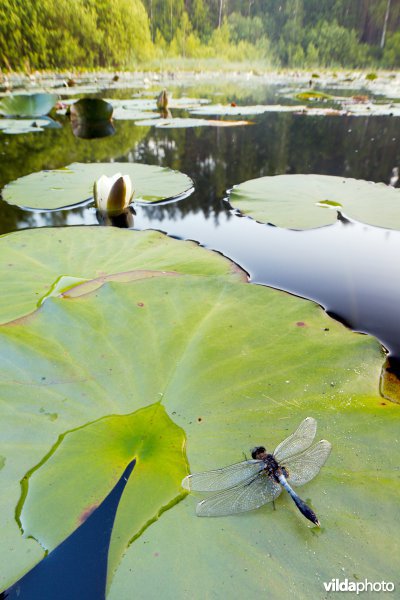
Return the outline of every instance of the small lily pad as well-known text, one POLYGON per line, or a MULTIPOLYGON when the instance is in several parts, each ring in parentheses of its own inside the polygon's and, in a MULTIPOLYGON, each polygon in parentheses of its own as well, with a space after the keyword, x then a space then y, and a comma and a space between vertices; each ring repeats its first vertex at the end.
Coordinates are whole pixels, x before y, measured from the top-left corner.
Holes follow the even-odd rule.
POLYGON ((187 194, 193 189, 193 182, 187 175, 170 169, 157 166, 134 163, 74 163, 64 168, 48 171, 42 171, 20 178, 6 186, 3 191, 3 198, 6 202, 27 208, 43 210, 50 210, 59 209, 90 201, 93 196, 93 183, 103 175, 111 176, 118 172, 129 175, 133 184, 135 202, 156 202, 167 199, 174 198, 187 194))
POLYGON ((229 116, 252 115, 262 114, 268 112, 294 112, 302 110, 306 107, 302 106, 266 105, 242 106, 222 105, 218 104, 216 105, 209 105, 190 110, 191 114, 198 115, 225 115, 229 116))
POLYGON ((306 91, 308 92, 301 92, 297 94, 296 93, 296 98, 300 100, 312 101, 323 100, 333 99, 334 98, 330 95, 322 92, 310 91, 306 91))
POLYGON ((60 124, 47 117, 43 118, 33 119, 16 119, 6 118, 0 119, 0 130, 5 134, 14 134, 33 133, 42 131, 46 128, 59 128, 60 124))
POLYGON ((140 120, 159 119, 161 114, 147 110, 143 110, 136 108, 127 108, 120 106, 115 108, 113 114, 113 119, 120 120, 134 120, 132 121, 140 120))
POLYGON ((21 94, 6 96, 0 100, 0 114, 9 116, 28 117, 38 117, 47 115, 57 102, 58 98, 57 94, 38 93, 34 94, 21 94))
POLYGON ((156 120, 149 120, 137 121, 137 125, 146 126, 153 126, 157 128, 186 128, 210 126, 215 127, 227 127, 247 125, 251 123, 247 121, 232 121, 214 120, 190 118, 160 118, 156 120))
POLYGON ((271 223, 277 226, 294 229, 306 229, 320 227, 334 223, 337 219, 336 211, 326 210, 327 206, 336 207, 348 217, 361 222, 390 229, 400 229, 400 190, 383 184, 332 176, 316 175, 279 175, 250 180, 234 187, 230 194, 230 203, 244 214, 264 223, 271 223))

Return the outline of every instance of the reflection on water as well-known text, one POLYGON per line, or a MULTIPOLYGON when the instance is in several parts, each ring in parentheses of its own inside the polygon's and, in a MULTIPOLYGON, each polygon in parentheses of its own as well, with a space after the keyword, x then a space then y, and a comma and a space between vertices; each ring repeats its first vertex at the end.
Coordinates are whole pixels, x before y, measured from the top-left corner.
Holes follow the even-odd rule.
MULTIPOLYGON (((25 174, 45 168, 55 168, 74 162, 114 161, 141 162, 166 166, 185 172, 194 180, 196 192, 181 202, 135 207, 134 229, 159 229, 175 237, 195 240, 230 257, 250 273, 253 282, 267 284, 315 300, 355 330, 375 334, 394 355, 400 358, 400 321, 399 314, 400 278, 396 259, 400 252, 400 232, 384 230, 342 220, 332 226, 304 232, 286 230, 260 224, 234 214, 224 200, 227 189, 250 178, 286 173, 313 173, 344 176, 388 183, 394 167, 400 165, 400 119, 388 117, 314 117, 284 113, 268 113, 254 118, 252 126, 233 128, 158 129, 139 127, 128 121, 115 122, 116 135, 105 139, 84 140, 74 137, 68 122, 60 116, 64 128, 35 134, 0 137, 0 185, 25 174)), ((26 227, 98 224, 95 209, 91 206, 49 213, 32 213, 1 203, 0 233, 26 227)), ((275 90, 270 87, 248 92, 257 95, 256 102, 270 102, 275 90)), ((128 220, 121 225, 132 226, 128 220)))

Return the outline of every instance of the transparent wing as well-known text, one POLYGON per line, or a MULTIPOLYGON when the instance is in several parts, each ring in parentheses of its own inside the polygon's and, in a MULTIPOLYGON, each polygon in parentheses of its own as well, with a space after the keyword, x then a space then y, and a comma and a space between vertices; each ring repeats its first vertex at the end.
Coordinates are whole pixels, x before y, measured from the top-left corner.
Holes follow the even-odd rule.
POLYGON ((257 508, 275 499, 281 492, 281 486, 264 473, 261 473, 244 485, 240 485, 230 489, 225 490, 207 498, 199 503, 196 508, 197 516, 212 517, 224 516, 252 510, 257 508))
POLYGON ((273 454, 276 459, 279 463, 284 459, 304 451, 306 449, 312 444, 316 433, 317 423, 315 419, 311 417, 304 419, 295 432, 280 443, 275 450, 273 454))
POLYGON ((299 486, 304 485, 315 477, 325 463, 331 451, 331 444, 325 440, 321 440, 321 441, 296 456, 291 457, 280 463, 283 466, 288 470, 288 475, 287 480, 290 485, 299 486))
POLYGON ((258 473, 264 469, 264 465, 263 461, 257 460, 248 460, 228 466, 224 468, 189 475, 184 478, 182 482, 182 487, 188 490, 208 492, 209 491, 218 491, 230 488, 246 482, 254 478, 258 473))

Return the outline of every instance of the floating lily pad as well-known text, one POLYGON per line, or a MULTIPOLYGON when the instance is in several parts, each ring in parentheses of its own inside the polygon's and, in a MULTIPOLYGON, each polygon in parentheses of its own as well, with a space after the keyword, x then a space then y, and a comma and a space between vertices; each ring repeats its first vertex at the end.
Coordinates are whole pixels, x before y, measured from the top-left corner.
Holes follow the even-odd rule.
POLYGON ((216 127, 227 127, 247 125, 251 123, 247 121, 232 121, 214 120, 190 118, 180 118, 160 118, 156 120, 153 119, 149 120, 143 120, 137 121, 137 125, 144 126, 153 126, 157 128, 185 128, 209 126, 216 127))
POLYGON ((28 117, 38 117, 47 115, 57 102, 58 98, 57 94, 36 93, 38 94, 20 94, 3 97, 0 101, 0 114, 9 116, 28 117))
POLYGON ((296 98, 300 100, 312 101, 333 99, 333 96, 330 95, 322 92, 311 91, 307 91, 305 92, 301 92, 296 94, 296 98))
POLYGON ((334 223, 337 219, 337 211, 328 209, 337 208, 336 203, 340 205, 340 210, 348 217, 361 222, 391 229, 400 229, 400 191, 384 184, 332 176, 316 175, 280 175, 250 180, 234 187, 230 194, 230 203, 244 214, 264 223, 271 223, 277 226, 294 229, 306 229, 325 226, 334 223))
POLYGON ((160 118, 160 114, 155 112, 151 112, 150 110, 130 109, 122 107, 118 107, 114 109, 113 118, 117 120, 133 120, 156 119, 160 118))
POLYGON ((52 210, 68 207, 91 199, 93 195, 93 183, 103 175, 111 176, 118 172, 130 176, 135 190, 134 197, 134 202, 155 202, 180 196, 189 193, 193 187, 193 182, 187 175, 170 169, 157 166, 134 163, 74 163, 64 168, 50 171, 42 171, 20 178, 6 186, 3 191, 3 199, 11 204, 33 209, 52 210))
POLYGON ((346 107, 347 111, 352 115, 357 116, 389 116, 400 117, 400 104, 374 104, 370 103, 366 104, 359 103, 361 104, 354 103, 356 104, 347 104, 346 107))
POLYGON ((253 115, 262 114, 268 112, 294 112, 305 109, 305 106, 277 105, 266 105, 244 106, 218 105, 210 105, 190 110, 191 114, 198 115, 225 115, 229 116, 248 115, 253 115))
POLYGON ((111 464, 116 459, 121 465, 136 453, 137 430, 129 425, 129 415, 147 406, 150 412, 158 402, 166 410, 167 429, 147 417, 140 430, 146 439, 143 456, 138 449, 138 470, 143 461, 142 497, 149 503, 148 520, 138 536, 138 524, 145 521, 144 513, 135 516, 135 504, 128 495, 122 498, 120 526, 111 540, 110 598, 125 598, 133 588, 141 598, 164 591, 162 597, 183 598, 187 589, 201 589, 202 596, 212 596, 218 582, 231 597, 238 588, 257 598, 267 589, 273 598, 285 591, 298 598, 318 597, 322 581, 330 581, 332 572, 346 572, 395 580, 397 566, 386 559, 396 555, 400 526, 393 516, 399 485, 398 405, 381 404, 378 389, 382 355, 379 344, 370 337, 354 334, 325 315, 317 305, 271 289, 231 282, 221 278, 184 275, 175 278, 159 276, 127 283, 109 283, 90 294, 71 299, 50 298, 32 316, 0 328, 0 454, 6 458, 0 481, 1 568, 3 586, 12 583, 43 554, 35 540, 22 538, 13 514, 20 495, 20 480, 36 466, 31 485, 19 504, 26 529, 51 549, 113 485, 111 464), (332 441, 334 451, 322 473, 301 492, 311 502, 323 526, 319 532, 309 528, 288 498, 279 498, 274 512, 270 506, 248 514, 218 520, 197 519, 194 510, 196 499, 191 495, 177 505, 176 479, 183 466, 180 458, 172 481, 171 505, 160 494, 169 473, 159 443, 175 456, 182 457, 182 433, 174 440, 169 433, 176 426, 186 432, 189 463, 192 471, 215 468, 240 460, 249 447, 262 442, 272 449, 308 415, 318 418, 320 435, 332 441), (127 540, 134 539, 117 573, 111 571, 121 557, 127 540), (94 423, 66 436, 52 455, 60 435, 89 423, 94 423), (63 522, 63 510, 69 497, 73 501, 63 522), (132 439, 132 448, 126 449, 126 439, 132 439), (95 455, 104 443, 100 458, 95 455), (53 490, 46 495, 51 480, 53 490))
MULTIPOLYGON (((247 280, 244 272, 220 255, 200 248, 193 242, 176 241, 158 232, 144 232, 126 231, 100 227, 68 227, 47 229, 43 228, 15 232, 0 237, 0 250, 2 258, 0 265, 0 277, 2 292, 0 299, 0 323, 13 320, 34 311, 46 297, 63 293, 82 281, 103 278, 111 274, 117 276, 129 271, 151 270, 232 277, 236 280, 247 280)), ((90 289, 95 289, 101 284, 95 284, 90 289)))
POLYGON ((61 127, 59 123, 49 118, 27 119, 14 119, 4 118, 0 120, 0 131, 6 134, 19 134, 43 131, 44 128, 57 128, 61 127))

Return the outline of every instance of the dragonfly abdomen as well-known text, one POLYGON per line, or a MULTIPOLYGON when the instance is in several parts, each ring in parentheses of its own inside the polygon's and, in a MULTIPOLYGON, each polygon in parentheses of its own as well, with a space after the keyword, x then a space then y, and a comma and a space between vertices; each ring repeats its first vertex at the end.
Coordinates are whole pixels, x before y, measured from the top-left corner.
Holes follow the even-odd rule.
POLYGON ((284 487, 291 497, 302 514, 309 520, 319 527, 320 523, 316 515, 312 509, 298 496, 287 482, 285 477, 282 473, 278 473, 278 480, 280 484, 284 487))

